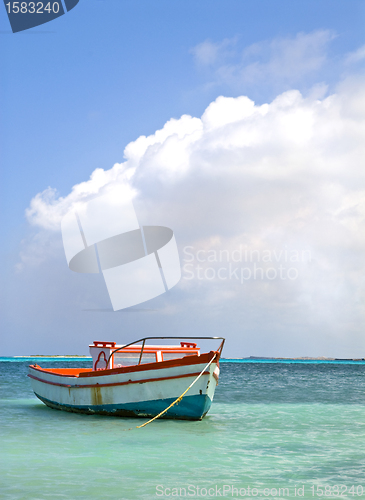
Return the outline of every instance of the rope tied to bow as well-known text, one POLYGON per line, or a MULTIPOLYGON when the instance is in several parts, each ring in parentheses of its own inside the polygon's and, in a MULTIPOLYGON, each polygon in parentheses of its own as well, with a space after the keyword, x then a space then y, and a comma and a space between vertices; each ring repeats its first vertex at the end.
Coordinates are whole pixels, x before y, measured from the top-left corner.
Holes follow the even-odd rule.
POLYGON ((147 425, 160 417, 169 410, 173 406, 181 401, 185 395, 193 386, 199 379, 204 373, 214 360, 218 354, 214 354, 214 355, 207 365, 205 366, 201 372, 189 386, 177 399, 164 410, 154 417, 145 423, 141 425, 136 427, 137 428, 141 428, 147 425))

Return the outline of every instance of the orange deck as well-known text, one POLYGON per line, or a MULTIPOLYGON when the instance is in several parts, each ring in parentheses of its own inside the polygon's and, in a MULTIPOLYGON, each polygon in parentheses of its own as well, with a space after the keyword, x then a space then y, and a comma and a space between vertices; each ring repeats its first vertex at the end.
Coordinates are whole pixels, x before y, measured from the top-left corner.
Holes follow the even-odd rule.
POLYGON ((78 377, 80 373, 91 372, 93 368, 42 368, 38 365, 31 365, 32 367, 37 369, 37 370, 45 372, 52 373, 62 376, 73 376, 78 377))

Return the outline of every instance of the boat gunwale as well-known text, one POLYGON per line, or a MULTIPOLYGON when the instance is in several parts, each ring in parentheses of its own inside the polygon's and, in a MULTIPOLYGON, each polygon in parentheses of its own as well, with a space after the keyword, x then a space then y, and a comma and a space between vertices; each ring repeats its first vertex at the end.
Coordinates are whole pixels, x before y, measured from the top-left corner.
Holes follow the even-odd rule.
POLYGON ((40 372, 49 374, 62 377, 75 378, 79 378, 80 373, 93 372, 92 368, 43 368, 36 364, 34 365, 28 365, 28 367, 34 370, 40 371, 40 372), (76 373, 67 373, 68 370, 70 371, 72 370, 76 373), (66 373, 62 373, 62 371, 65 371, 66 373))
POLYGON ((95 377, 137 372, 170 368, 171 367, 187 366, 197 364, 202 364, 210 357, 215 354, 217 363, 218 363, 220 355, 219 351, 210 351, 210 352, 197 355, 190 355, 170 360, 143 364, 99 370, 85 369, 80 369, 88 371, 81 371, 77 374, 65 374, 53 371, 54 370, 60 370, 62 369, 43 368, 38 365, 29 365, 29 368, 44 373, 58 377, 78 378, 95 377))

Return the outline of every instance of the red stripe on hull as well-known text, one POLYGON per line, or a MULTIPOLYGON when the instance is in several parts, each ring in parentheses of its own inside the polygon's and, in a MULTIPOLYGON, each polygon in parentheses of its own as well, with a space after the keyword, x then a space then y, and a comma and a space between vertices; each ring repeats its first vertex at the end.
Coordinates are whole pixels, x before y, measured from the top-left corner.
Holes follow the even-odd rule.
MULTIPOLYGON (((112 383, 101 384, 79 385, 72 385, 49 381, 36 377, 28 373, 28 377, 41 382, 52 385, 70 388, 83 388, 102 387, 119 386, 131 384, 140 384, 144 383, 168 380, 180 378, 191 377, 198 376, 200 372, 191 373, 174 376, 154 378, 148 379, 144 379, 133 381, 120 382, 112 383)), ((202 374, 205 375, 209 375, 209 371, 207 371, 202 374)))

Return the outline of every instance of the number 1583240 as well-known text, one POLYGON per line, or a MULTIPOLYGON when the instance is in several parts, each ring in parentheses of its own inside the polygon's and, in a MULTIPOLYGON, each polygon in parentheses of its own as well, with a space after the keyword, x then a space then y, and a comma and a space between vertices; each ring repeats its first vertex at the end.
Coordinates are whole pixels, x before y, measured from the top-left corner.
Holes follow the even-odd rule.
POLYGON ((51 13, 57 14, 59 12, 60 8, 59 2, 49 2, 45 4, 42 2, 25 2, 13 1, 6 4, 5 3, 8 13, 18 14, 24 14, 28 13, 33 14, 41 14, 46 12, 50 14, 51 13))
POLYGON ((355 497, 355 496, 362 497, 364 492, 364 489, 362 485, 356 485, 358 486, 353 485, 349 487, 345 485, 336 485, 332 486, 328 485, 318 485, 315 487, 314 485, 309 488, 312 490, 312 496, 320 497, 324 496, 324 497, 328 496, 335 497, 339 496, 342 497, 346 496, 346 497, 350 496, 355 497))

